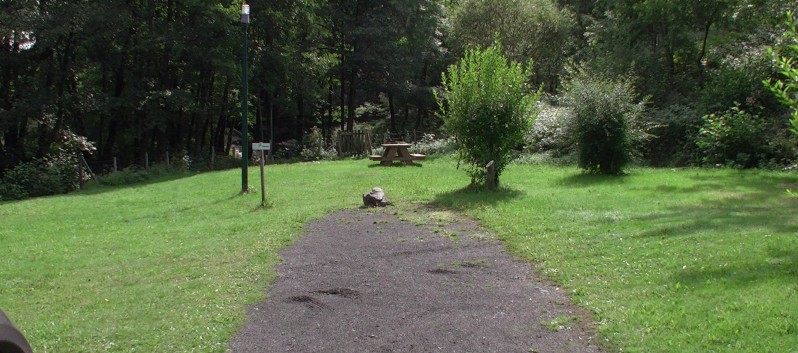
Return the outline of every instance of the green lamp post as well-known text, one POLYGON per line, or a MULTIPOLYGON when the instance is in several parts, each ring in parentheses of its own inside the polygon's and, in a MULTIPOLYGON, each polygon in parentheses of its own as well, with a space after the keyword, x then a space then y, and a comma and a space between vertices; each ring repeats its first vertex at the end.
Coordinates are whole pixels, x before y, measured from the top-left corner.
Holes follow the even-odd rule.
POLYGON ((241 115, 242 123, 241 132, 242 138, 241 142, 242 156, 242 193, 248 192, 248 151, 249 147, 248 138, 248 74, 247 70, 248 64, 248 50, 247 46, 248 38, 248 31, 250 8, 249 4, 243 3, 241 7, 241 22, 243 25, 244 36, 242 50, 242 79, 241 102, 241 115))

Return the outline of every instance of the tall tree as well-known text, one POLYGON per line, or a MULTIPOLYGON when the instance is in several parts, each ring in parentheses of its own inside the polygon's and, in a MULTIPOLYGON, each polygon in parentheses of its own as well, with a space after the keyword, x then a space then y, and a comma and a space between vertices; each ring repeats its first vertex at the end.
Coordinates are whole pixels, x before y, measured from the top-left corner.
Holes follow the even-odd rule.
POLYGON ((554 92, 557 88, 567 54, 572 50, 571 34, 574 23, 573 16, 570 11, 561 8, 552 0, 464 0, 452 7, 452 45, 457 53, 462 53, 465 48, 481 47, 486 48, 493 44, 497 37, 504 45, 508 58, 521 63, 534 62, 533 79, 537 82, 542 82, 547 91, 554 92))

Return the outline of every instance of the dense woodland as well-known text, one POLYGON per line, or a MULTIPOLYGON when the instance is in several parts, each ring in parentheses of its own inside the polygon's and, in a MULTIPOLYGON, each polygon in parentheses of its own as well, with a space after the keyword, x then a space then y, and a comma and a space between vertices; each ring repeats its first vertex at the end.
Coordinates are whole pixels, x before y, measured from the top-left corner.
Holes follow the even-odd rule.
POLYGON ((560 94, 574 76, 599 77, 630 83, 646 109, 640 125, 646 137, 639 140, 641 162, 653 165, 693 165, 730 162, 743 167, 785 166, 794 163, 795 145, 786 129, 788 113, 761 83, 776 75, 766 48, 781 46, 785 12, 796 7, 796 1, 766 0, 634 0, 612 1, 557 0, 345 0, 251 1, 251 24, 245 28, 239 21, 240 1, 212 0, 1 0, 0 13, 0 176, 21 164, 81 151, 89 161, 115 158, 138 164, 145 154, 162 157, 167 151, 195 156, 229 152, 232 132, 240 129, 241 66, 244 47, 249 53, 249 129, 252 140, 298 140, 316 126, 330 144, 335 130, 353 130, 368 122, 383 124, 384 129, 438 132, 439 127, 433 90, 440 86, 441 73, 469 48, 500 42, 509 59, 533 65, 533 84, 542 84, 547 104, 557 107, 560 94), (714 130, 737 129, 743 149, 709 162, 700 135, 718 121, 729 124, 714 130), (242 44, 245 29, 250 37, 246 47, 242 44))

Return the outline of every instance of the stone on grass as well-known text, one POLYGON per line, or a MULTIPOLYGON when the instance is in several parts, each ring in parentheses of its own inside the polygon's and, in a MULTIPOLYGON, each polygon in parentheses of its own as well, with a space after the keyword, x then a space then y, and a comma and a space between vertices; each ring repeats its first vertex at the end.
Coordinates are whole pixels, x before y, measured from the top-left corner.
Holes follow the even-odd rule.
POLYGON ((388 206, 389 202, 382 189, 378 187, 374 187, 369 193, 363 195, 363 202, 365 206, 370 207, 383 207, 388 206))

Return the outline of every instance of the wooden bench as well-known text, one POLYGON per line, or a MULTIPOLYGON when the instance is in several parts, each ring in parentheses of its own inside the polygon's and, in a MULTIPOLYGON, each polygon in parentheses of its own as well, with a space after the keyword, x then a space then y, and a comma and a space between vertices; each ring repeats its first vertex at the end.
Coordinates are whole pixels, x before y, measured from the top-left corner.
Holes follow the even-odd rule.
POLYGON ((380 161, 382 160, 382 156, 380 155, 370 155, 369 158, 370 160, 375 161, 380 161))
POLYGON ((414 160, 424 160, 426 156, 422 154, 410 154, 411 159, 414 160))

